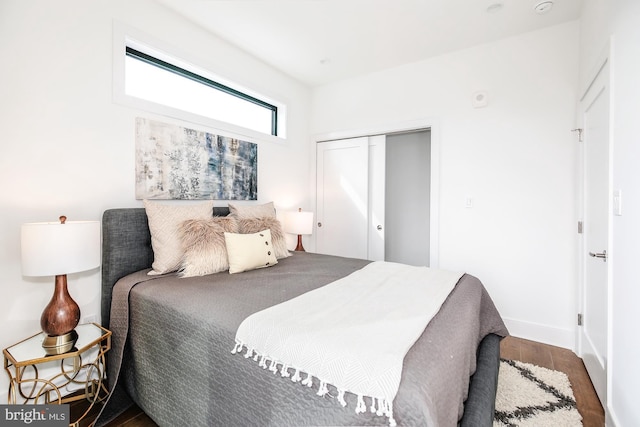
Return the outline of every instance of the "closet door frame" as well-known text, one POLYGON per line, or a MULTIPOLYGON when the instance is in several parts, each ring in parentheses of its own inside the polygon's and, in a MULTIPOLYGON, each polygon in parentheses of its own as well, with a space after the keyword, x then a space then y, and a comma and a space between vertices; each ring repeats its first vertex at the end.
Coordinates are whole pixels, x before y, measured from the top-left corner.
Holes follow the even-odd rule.
POLYGON ((311 184, 314 207, 317 212, 316 175, 316 143, 333 140, 391 134, 395 133, 430 130, 431 134, 431 166, 430 205, 430 267, 439 269, 439 209, 440 163, 440 125, 438 120, 434 118, 425 118, 405 122, 384 124, 363 128, 344 131, 329 132, 316 135, 312 142, 313 146, 311 150, 312 155, 310 161, 312 168, 312 175, 311 184))

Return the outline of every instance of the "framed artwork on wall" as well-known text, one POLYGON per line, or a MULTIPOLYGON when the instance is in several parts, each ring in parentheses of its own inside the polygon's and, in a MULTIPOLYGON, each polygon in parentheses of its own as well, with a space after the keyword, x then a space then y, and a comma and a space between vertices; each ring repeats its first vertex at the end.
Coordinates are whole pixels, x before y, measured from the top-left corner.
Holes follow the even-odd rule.
POLYGON ((257 144, 208 132, 143 118, 136 118, 136 156, 135 161, 136 199, 204 199, 227 200, 257 200, 257 167, 258 149, 257 144))

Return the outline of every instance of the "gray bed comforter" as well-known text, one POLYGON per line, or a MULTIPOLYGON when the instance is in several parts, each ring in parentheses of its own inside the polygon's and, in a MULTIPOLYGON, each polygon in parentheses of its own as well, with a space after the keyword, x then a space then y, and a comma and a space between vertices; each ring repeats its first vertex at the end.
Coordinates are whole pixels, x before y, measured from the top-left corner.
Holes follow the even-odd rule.
MULTIPOLYGON (((113 347, 108 359, 109 379, 118 378, 117 386, 99 421, 106 422, 115 408, 128 400, 124 387, 139 406, 161 426, 291 426, 314 425, 386 425, 389 419, 371 413, 355 414, 355 396, 346 394, 347 405, 345 409, 331 396, 320 397, 316 395, 318 383, 311 389, 262 369, 254 362, 231 353, 237 328, 248 315, 334 281, 366 265, 368 261, 305 253, 297 253, 272 267, 233 275, 224 273, 180 280, 176 275, 146 276, 146 270, 122 278, 114 288, 110 325, 113 335, 113 347)), ((394 415, 399 426, 455 426, 462 414, 471 375, 475 370, 477 345, 489 333, 505 336, 507 331, 499 314, 482 284, 474 276, 464 275, 405 358, 400 388, 394 402, 394 415)))

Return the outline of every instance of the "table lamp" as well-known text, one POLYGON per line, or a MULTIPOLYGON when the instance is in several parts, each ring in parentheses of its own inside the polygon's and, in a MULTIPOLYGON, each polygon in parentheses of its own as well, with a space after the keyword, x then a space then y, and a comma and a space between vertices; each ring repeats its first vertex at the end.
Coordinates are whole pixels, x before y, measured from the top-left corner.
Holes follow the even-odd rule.
POLYGON ((42 344, 46 354, 52 355, 65 353, 73 348, 78 337, 75 329, 80 319, 80 308, 70 295, 67 288, 67 274, 85 271, 100 267, 100 221, 66 221, 66 216, 60 216, 60 222, 27 223, 22 225, 21 232, 22 271, 24 276, 55 276, 55 287, 53 296, 41 315, 41 328, 46 335, 42 344))
POLYGON ((298 235, 297 245, 294 251, 305 251, 305 250, 302 244, 302 235, 308 235, 312 234, 313 226, 313 212, 303 212, 300 207, 297 212, 289 212, 285 219, 285 232, 298 235))

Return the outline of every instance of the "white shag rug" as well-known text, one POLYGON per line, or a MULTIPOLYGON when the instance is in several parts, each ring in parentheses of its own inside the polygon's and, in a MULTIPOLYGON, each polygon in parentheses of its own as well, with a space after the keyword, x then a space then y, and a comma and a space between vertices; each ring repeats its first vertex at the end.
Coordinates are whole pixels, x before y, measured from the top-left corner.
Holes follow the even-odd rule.
POLYGON ((559 426, 566 427, 582 426, 582 418, 577 409, 574 396, 567 375, 561 372, 522 362, 502 359, 500 363, 499 379, 496 400, 494 427, 555 427, 559 426))

